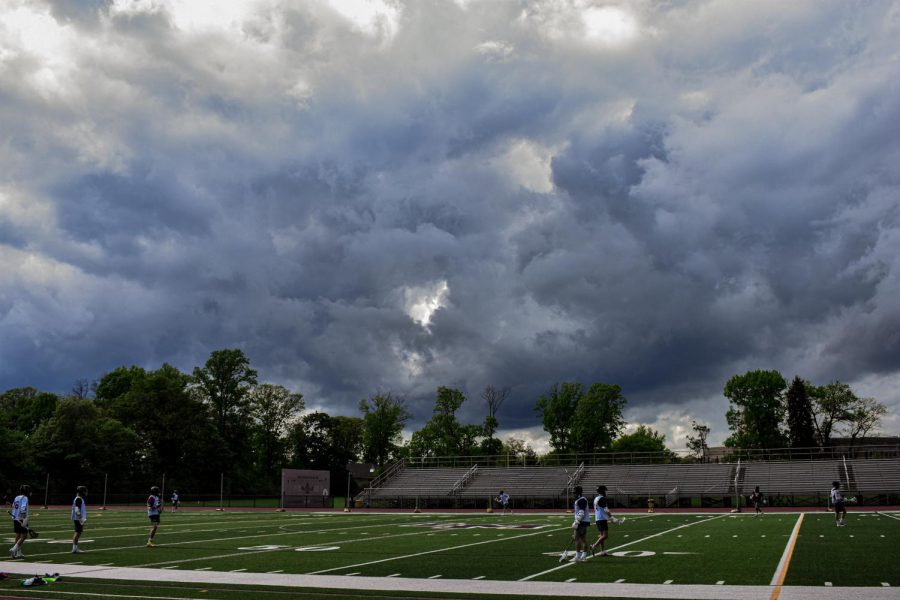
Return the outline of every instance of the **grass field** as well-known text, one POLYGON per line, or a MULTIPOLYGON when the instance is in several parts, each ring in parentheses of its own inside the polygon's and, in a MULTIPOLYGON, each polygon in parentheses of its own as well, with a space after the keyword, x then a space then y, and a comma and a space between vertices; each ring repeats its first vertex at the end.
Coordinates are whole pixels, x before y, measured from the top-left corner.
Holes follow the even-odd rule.
MULTIPOLYGON (((611 526, 608 555, 577 564, 558 561, 571 535, 570 514, 429 514, 297 513, 186 511, 164 513, 154 549, 145 546, 148 522, 142 511, 92 511, 81 545, 83 554, 71 555, 69 510, 46 510, 32 516, 31 524, 42 536, 25 544, 26 561, 4 562, 4 570, 26 576, 64 568, 73 575, 41 590, 41 595, 80 597, 87 593, 113 597, 233 597, 248 588, 216 584, 213 574, 267 573, 341 576, 342 582, 355 578, 428 579, 513 582, 607 583, 730 586, 767 586, 774 582, 800 513, 772 513, 756 519, 752 515, 688 514, 628 515, 625 523, 611 526), (138 567, 191 574, 182 583, 102 582, 88 574, 89 566, 138 567), (214 578, 206 583, 189 583, 200 574, 214 578)), ((805 513, 784 577, 785 586, 855 586, 881 588, 900 586, 900 562, 896 559, 900 540, 900 515, 893 513, 850 513, 847 527, 836 528, 832 514, 824 512, 805 513)), ((361 591, 335 596, 335 590, 290 588, 292 597, 385 597, 385 592, 361 591)), ((254 588, 254 597, 285 596, 284 587, 254 588)), ((24 592, 17 581, 0 582, 0 595, 24 592)), ((414 594, 415 598, 442 597, 438 592, 414 594)), ((388 597, 404 597, 404 592, 394 591, 388 597)), ((464 597, 465 589, 448 596, 464 597)))

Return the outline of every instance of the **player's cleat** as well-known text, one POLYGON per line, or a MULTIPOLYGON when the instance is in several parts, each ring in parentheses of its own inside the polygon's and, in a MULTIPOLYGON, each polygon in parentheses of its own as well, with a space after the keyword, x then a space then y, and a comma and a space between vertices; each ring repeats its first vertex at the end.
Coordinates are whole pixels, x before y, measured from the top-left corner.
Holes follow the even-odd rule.
POLYGON ((589 548, 592 558, 593 557, 595 556, 595 549, 593 545, 592 544, 589 548))
POLYGON ((81 550, 77 548, 73 548, 71 552, 71 553, 75 554, 83 552, 81 550))
POLYGON ((17 557, 16 556, 16 552, 15 548, 10 548, 9 551, 10 556, 13 558, 17 557))
POLYGON ((606 550, 602 550, 599 555, 602 556, 608 556, 608 554, 606 550))
POLYGON ((15 555, 14 559, 15 558, 19 558, 24 559, 25 557, 25 556, 20 549, 15 555))
POLYGON ((156 547, 156 546, 152 541, 148 541, 146 545, 148 547, 156 547))

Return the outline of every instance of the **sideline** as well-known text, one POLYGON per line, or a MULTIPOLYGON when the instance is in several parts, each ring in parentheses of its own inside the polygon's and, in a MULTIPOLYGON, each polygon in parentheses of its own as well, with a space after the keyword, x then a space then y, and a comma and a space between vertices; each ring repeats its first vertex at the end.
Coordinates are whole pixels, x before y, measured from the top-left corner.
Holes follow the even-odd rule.
MULTIPOLYGON (((93 578, 115 581, 144 582, 149 589, 157 582, 239 585, 248 586, 247 596, 252 597, 252 586, 260 585, 282 587, 319 588, 397 592, 426 592, 456 594, 468 594, 474 597, 491 594, 528 596, 645 598, 677 600, 768 600, 772 586, 737 586, 607 583, 571 583, 532 581, 505 581, 442 579, 426 579, 321 575, 305 575, 250 573, 245 572, 185 571, 119 567, 91 567, 80 565, 64 565, 28 563, 30 567, 40 570, 45 567, 66 576, 93 578)), ((799 586, 789 587, 783 589, 781 600, 898 600, 896 588, 799 586)), ((0 562, 0 570, 14 573, 21 570, 22 562, 0 562)), ((39 588, 40 595, 65 594, 74 596, 78 593, 51 590, 46 588, 39 588)))

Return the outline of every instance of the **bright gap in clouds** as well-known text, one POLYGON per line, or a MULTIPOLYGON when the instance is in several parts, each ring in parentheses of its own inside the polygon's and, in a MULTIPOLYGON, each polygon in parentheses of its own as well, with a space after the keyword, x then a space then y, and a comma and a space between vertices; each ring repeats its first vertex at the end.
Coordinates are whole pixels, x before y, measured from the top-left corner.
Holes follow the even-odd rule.
POLYGON ((635 38, 638 32, 637 22, 633 16, 620 8, 608 6, 589 8, 582 12, 582 18, 584 25, 586 38, 591 41, 610 46, 615 46, 624 44, 635 38))
POLYGON ((422 326, 427 328, 435 311, 444 306, 449 289, 446 279, 429 286, 410 287, 404 288, 405 311, 410 317, 422 326))

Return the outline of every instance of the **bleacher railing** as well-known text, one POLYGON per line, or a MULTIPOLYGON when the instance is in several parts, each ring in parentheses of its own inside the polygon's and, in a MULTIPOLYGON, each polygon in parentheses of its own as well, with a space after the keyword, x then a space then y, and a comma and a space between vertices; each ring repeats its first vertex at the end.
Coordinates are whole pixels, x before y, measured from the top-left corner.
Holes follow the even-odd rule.
POLYGON ((504 468, 578 465, 583 462, 588 466, 620 464, 681 464, 704 463, 729 463, 763 461, 835 460, 845 458, 900 458, 900 443, 885 445, 863 445, 852 447, 841 445, 828 447, 754 449, 727 448, 723 454, 696 457, 688 451, 644 452, 614 452, 549 454, 540 456, 514 455, 510 454, 492 455, 410 457, 404 465, 410 468, 470 468, 477 464, 483 467, 500 467, 504 468))

